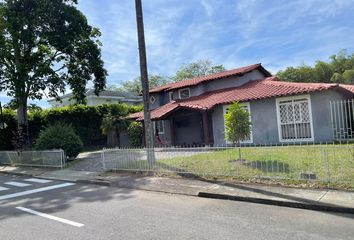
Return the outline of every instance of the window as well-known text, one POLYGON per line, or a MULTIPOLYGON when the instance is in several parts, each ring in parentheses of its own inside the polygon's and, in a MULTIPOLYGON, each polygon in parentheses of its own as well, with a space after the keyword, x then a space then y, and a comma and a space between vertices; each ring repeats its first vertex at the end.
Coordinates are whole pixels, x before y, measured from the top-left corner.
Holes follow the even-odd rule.
MULTIPOLYGON (((245 103, 240 103, 240 104, 243 108, 245 110, 249 113, 250 123, 251 121, 251 111, 249 102, 245 103)), ((248 138, 240 142, 243 143, 252 143, 253 141, 252 127, 251 125, 251 130, 248 138)), ((228 105, 225 105, 223 109, 224 123, 224 127, 225 139, 226 137, 226 133, 225 118, 225 114, 229 113, 228 112, 228 105)), ((227 143, 231 143, 231 142, 226 140, 227 143)))
POLYGON ((153 123, 154 129, 154 133, 155 135, 156 131, 160 134, 164 134, 164 125, 163 120, 158 120, 160 121, 154 121, 153 123))
POLYGON ((154 98, 156 97, 152 96, 150 98, 150 103, 153 104, 154 104, 156 99, 154 98))
POLYGON ((169 92, 169 101, 172 101, 173 99, 173 92, 169 92))
POLYGON ((277 111, 278 125, 279 137, 280 141, 294 141, 313 140, 312 118, 310 98, 307 94, 306 96, 300 96, 289 98, 283 98, 277 99, 277 111))
POLYGON ((189 98, 190 96, 190 88, 183 88, 185 89, 180 89, 179 92, 179 98, 182 99, 189 98))

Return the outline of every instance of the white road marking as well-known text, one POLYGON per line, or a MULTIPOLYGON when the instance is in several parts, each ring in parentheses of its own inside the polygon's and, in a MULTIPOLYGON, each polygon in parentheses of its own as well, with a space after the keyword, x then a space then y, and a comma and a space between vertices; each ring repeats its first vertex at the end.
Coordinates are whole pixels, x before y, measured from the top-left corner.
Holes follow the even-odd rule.
POLYGON ((41 179, 35 178, 29 178, 31 179, 26 179, 24 180, 28 182, 41 183, 46 183, 53 182, 51 180, 41 179))
POLYGON ((48 214, 42 213, 37 211, 22 207, 17 207, 15 208, 23 211, 29 213, 46 218, 53 220, 70 225, 77 227, 81 227, 85 225, 77 222, 76 222, 61 218, 53 216, 48 214))
POLYGON ((1 187, 0 185, 0 191, 8 190, 10 188, 1 187))
POLYGON ((12 181, 10 182, 6 182, 3 184, 19 187, 24 187, 32 185, 30 184, 24 183, 12 181))
POLYGON ((63 187, 75 185, 74 183, 62 183, 64 184, 60 184, 46 187, 30 190, 25 191, 11 194, 0 196, 0 200, 2 200, 14 198, 31 194, 41 192, 50 190, 55 189, 61 188, 63 187))

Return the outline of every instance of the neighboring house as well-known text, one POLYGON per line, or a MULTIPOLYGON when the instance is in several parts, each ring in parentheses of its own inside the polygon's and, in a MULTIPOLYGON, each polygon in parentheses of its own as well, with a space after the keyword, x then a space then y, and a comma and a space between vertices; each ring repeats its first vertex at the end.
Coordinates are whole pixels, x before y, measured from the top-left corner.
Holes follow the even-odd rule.
MULTIPOLYGON (((98 96, 96 95, 95 94, 93 89, 88 89, 85 94, 86 96, 86 101, 88 106, 95 106, 103 104, 124 103, 128 104, 129 105, 138 105, 142 103, 142 98, 131 93, 127 92, 122 92, 106 90, 100 92, 98 96)), ((73 98, 72 100, 73 94, 71 93, 64 95, 60 97, 61 101, 57 101, 54 99, 48 100, 48 103, 52 105, 54 107, 61 107, 70 105, 75 104, 75 100, 73 98)))
MULTIPOLYGON (((227 111, 228 105, 236 101, 243 105, 250 115, 252 125, 249 139, 245 140, 243 144, 268 144, 302 142, 319 142, 334 141, 334 136, 332 127, 330 101, 350 99, 354 97, 354 87, 350 85, 318 83, 293 83, 282 81, 271 75, 260 63, 236 69, 168 84, 150 90, 151 117, 154 123, 155 130, 167 145, 177 146, 204 145, 226 145, 224 115, 227 111)), ((143 113, 139 113, 131 115, 134 120, 143 121, 143 113)))

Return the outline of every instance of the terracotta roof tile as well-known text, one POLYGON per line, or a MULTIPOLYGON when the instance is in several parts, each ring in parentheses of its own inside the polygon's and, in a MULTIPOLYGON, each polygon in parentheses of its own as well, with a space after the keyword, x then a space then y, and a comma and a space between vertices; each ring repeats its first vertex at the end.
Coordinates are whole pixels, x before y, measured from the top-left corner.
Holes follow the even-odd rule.
MULTIPOLYGON (((163 117, 167 114, 179 108, 186 108, 204 110, 208 110, 219 104, 228 104, 236 101, 243 102, 268 98, 291 95, 302 94, 334 88, 340 86, 354 93, 354 86, 323 83, 294 83, 281 81, 275 77, 269 77, 264 79, 251 81, 241 86, 208 92, 201 95, 181 100, 177 100, 164 105, 151 111, 152 119, 158 119, 163 117)), ((143 120, 143 115, 141 114, 137 120, 143 120)))
MULTIPOLYGON (((171 112, 179 107, 180 106, 173 101, 155 109, 150 111, 151 117, 152 120, 157 119, 162 117, 166 114, 171 112)), ((129 115, 129 118, 134 119, 138 121, 142 121, 144 118, 144 114, 142 110, 141 112, 139 112, 132 114, 129 115)))
POLYGON ((199 84, 203 82, 217 79, 224 78, 232 76, 244 74, 248 72, 250 72, 256 69, 258 69, 264 73, 265 77, 270 76, 272 75, 265 69, 264 69, 260 63, 257 64, 255 64, 243 67, 212 74, 184 80, 178 82, 166 84, 156 88, 150 89, 150 93, 153 93, 162 91, 166 91, 185 87, 192 86, 199 84))
POLYGON ((338 85, 343 88, 352 93, 354 93, 354 85, 340 84, 338 85))

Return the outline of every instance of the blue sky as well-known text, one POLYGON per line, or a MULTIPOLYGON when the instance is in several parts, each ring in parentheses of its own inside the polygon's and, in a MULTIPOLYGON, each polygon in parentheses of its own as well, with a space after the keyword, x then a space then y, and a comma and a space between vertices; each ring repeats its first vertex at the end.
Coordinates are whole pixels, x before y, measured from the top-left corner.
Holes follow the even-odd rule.
MULTIPOLYGON (((216 64, 222 64, 228 69, 260 62, 273 73, 290 65, 295 66, 303 64, 311 65, 317 60, 328 60, 328 57, 342 49, 347 49, 349 53, 354 53, 354 0, 291 0, 287 1, 273 0, 142 0, 143 4, 149 73, 164 75, 173 75, 180 66, 201 59, 209 59, 216 64)), ((109 74, 108 83, 118 85, 123 81, 130 80, 139 75, 138 54, 134 0, 79 0, 79 8, 87 17, 90 24, 101 29, 102 35, 101 40, 103 44, 102 55, 109 74)), ((0 101, 6 102, 10 99, 0 92, 0 101)), ((42 106, 48 106, 45 99, 36 103, 42 106)))

